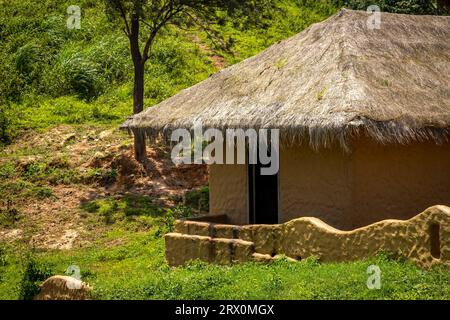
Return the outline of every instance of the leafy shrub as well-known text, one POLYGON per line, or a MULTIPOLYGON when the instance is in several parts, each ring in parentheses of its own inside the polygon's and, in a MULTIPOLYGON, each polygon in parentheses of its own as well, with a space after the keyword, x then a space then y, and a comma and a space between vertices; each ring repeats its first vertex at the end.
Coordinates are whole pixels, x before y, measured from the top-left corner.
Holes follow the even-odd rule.
POLYGON ((24 177, 31 180, 37 180, 41 178, 45 173, 47 166, 47 164, 43 162, 31 162, 24 167, 24 177))
MULTIPOLYGON (((15 68, 14 57, 11 53, 0 50, 0 79, 2 79, 0 82, 0 105, 4 103, 1 101, 14 100, 21 96, 25 82, 15 68)), ((0 36, 0 41, 3 41, 1 35, 0 36)), ((3 42, 2 45, 0 48, 3 48, 3 42)), ((1 30, 1 24, 0 26, 0 32, 1 30)))
POLYGON ((131 78, 128 71, 132 69, 131 60, 129 56, 129 51, 127 39, 121 35, 109 35, 105 36, 87 51, 86 54, 90 60, 96 63, 105 81, 109 84, 121 83, 131 78))
POLYGON ((40 70, 39 63, 42 59, 41 51, 42 49, 38 44, 32 43, 28 43, 16 50, 15 59, 15 66, 18 71, 28 79, 31 80, 35 79, 39 74, 40 70))
POLYGON ((45 280, 53 275, 52 267, 49 264, 41 263, 31 254, 27 256, 25 264, 25 269, 20 282, 19 287, 19 299, 24 300, 32 300, 36 295, 39 291, 39 285, 45 280))
POLYGON ((96 213, 100 208, 100 204, 95 201, 88 201, 90 202, 83 203, 81 204, 81 208, 87 212, 90 213, 96 213))
POLYGON ((16 224, 16 223, 21 217, 20 213, 17 209, 12 206, 12 201, 8 200, 7 203, 7 208, 5 209, 0 209, 0 225, 6 227, 10 227, 16 224))
POLYGON ((375 3, 371 0, 333 0, 334 4, 338 6, 345 6, 351 9, 361 10, 365 10, 371 5, 375 4, 380 7, 381 11, 397 13, 410 14, 427 14, 431 15, 442 14, 450 15, 450 11, 448 8, 440 7, 438 5, 438 0, 380 0, 375 3))
POLYGON ((162 216, 162 228, 159 228, 157 235, 161 235, 172 231, 174 226, 174 223, 176 219, 184 219, 189 218, 193 216, 193 213, 191 208, 183 205, 178 205, 173 208, 167 209, 167 210, 164 216, 162 216))
POLYGON ((102 84, 99 75, 98 66, 93 62, 88 60, 79 53, 76 53, 62 62, 62 68, 65 76, 74 92, 82 99, 91 100, 101 94, 103 90, 102 84))
POLYGON ((209 211, 209 190, 208 186, 206 186, 199 189, 192 190, 187 192, 184 197, 184 201, 185 205, 191 207, 200 211, 209 211))
MULTIPOLYGON (((8 258, 7 254, 6 249, 1 246, 0 247, 0 267, 3 267, 7 265, 8 263, 8 258)), ((1 278, 0 276, 0 280, 1 282, 1 278)))
POLYGON ((183 205, 176 205, 172 212, 175 219, 182 219, 189 218, 193 216, 193 213, 191 208, 183 205))
POLYGON ((163 42, 157 42, 154 48, 152 64, 155 72, 159 71, 167 73, 167 72, 172 73, 179 71, 181 68, 187 64, 186 58, 187 58, 183 49, 183 43, 178 39, 168 38, 163 42))
POLYGON ((12 139, 14 135, 14 123, 8 106, 0 104, 0 145, 9 143, 12 139))

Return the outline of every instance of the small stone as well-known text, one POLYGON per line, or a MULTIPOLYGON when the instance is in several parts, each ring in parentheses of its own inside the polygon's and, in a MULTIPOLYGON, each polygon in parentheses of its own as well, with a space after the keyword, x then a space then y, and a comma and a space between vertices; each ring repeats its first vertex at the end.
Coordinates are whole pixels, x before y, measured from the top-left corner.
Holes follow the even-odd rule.
POLYGON ((89 295, 91 288, 85 283, 75 278, 67 276, 61 276, 57 275, 49 278, 42 283, 40 287, 40 291, 34 298, 34 300, 85 300, 89 299, 89 295))

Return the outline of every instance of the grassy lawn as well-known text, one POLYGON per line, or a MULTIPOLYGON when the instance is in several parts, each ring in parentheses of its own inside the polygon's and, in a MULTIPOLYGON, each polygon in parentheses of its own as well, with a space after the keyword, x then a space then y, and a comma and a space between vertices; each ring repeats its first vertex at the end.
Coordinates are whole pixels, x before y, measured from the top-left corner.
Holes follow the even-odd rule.
POLYGON ((419 268, 410 261, 392 258, 387 252, 365 260, 342 263, 322 263, 313 257, 297 262, 291 262, 284 258, 268 264, 254 262, 227 266, 212 265, 199 261, 193 261, 184 267, 172 268, 167 265, 164 255, 164 234, 172 229, 174 218, 190 216, 193 210, 183 205, 167 208, 157 205, 152 198, 144 196, 126 196, 95 199, 79 205, 84 217, 80 220, 88 231, 88 241, 67 250, 31 249, 26 240, 0 245, 0 299, 24 299, 34 296, 40 283, 51 275, 65 274, 69 266, 77 266, 80 270, 82 280, 93 286, 92 299, 313 299, 450 299, 450 271, 448 267, 437 267, 427 270, 419 268), (372 265, 378 266, 381 271, 381 288, 372 290, 367 287, 368 277, 367 268, 372 265))
POLYGON ((270 264, 250 263, 227 266, 217 266, 195 261, 184 267, 174 268, 168 267, 164 259, 164 240, 155 230, 148 232, 136 232, 117 229, 107 233, 89 248, 67 251, 37 251, 30 255, 17 253, 17 248, 3 247, 0 259, 0 299, 17 299, 24 291, 29 292, 35 289, 41 275, 64 274, 68 266, 75 265, 80 266, 82 279, 94 287, 93 298, 98 299, 450 299, 450 271, 444 267, 428 270, 423 270, 406 261, 396 261, 382 254, 367 260, 345 263, 321 263, 311 258, 295 263, 282 259, 270 264), (381 290, 368 290, 366 283, 369 276, 366 272, 368 265, 378 265, 381 270, 381 290), (31 258, 33 267, 29 267, 31 258), (24 270, 28 264, 28 272, 24 270))

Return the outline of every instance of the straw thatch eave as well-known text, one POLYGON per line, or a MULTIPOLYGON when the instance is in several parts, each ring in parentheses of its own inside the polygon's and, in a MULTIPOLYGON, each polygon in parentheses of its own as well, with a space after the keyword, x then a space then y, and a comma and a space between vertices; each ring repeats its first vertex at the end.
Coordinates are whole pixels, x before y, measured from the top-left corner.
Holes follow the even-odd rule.
POLYGON ((321 23, 315 24, 303 32, 276 44, 257 55, 221 71, 202 82, 128 119, 122 127, 150 138, 161 136, 168 137, 174 128, 192 128, 195 121, 202 121, 204 128, 279 128, 283 143, 308 143, 314 148, 327 147, 336 142, 345 148, 352 137, 364 134, 382 143, 409 143, 414 141, 433 140, 439 144, 450 139, 450 17, 401 15, 385 13, 381 14, 381 28, 372 30, 367 27, 368 13, 359 11, 343 10, 321 23))

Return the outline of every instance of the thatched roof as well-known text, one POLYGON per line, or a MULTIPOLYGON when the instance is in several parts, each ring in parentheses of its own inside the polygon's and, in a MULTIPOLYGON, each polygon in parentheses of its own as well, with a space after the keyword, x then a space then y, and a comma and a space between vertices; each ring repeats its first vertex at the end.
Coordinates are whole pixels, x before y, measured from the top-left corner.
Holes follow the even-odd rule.
POLYGON ((191 128, 195 120, 202 120, 204 127, 225 128, 279 128, 283 142, 307 142, 315 149, 338 141, 345 148, 350 137, 364 133, 382 143, 408 143, 412 141, 431 139, 437 142, 449 141, 450 133, 450 17, 438 16, 419 16, 381 13, 381 29, 370 30, 367 26, 368 13, 361 11, 342 10, 322 23, 314 24, 304 31, 267 49, 261 53, 226 69, 127 120, 122 127, 136 132, 143 131, 149 137, 170 133, 175 128, 191 128))

